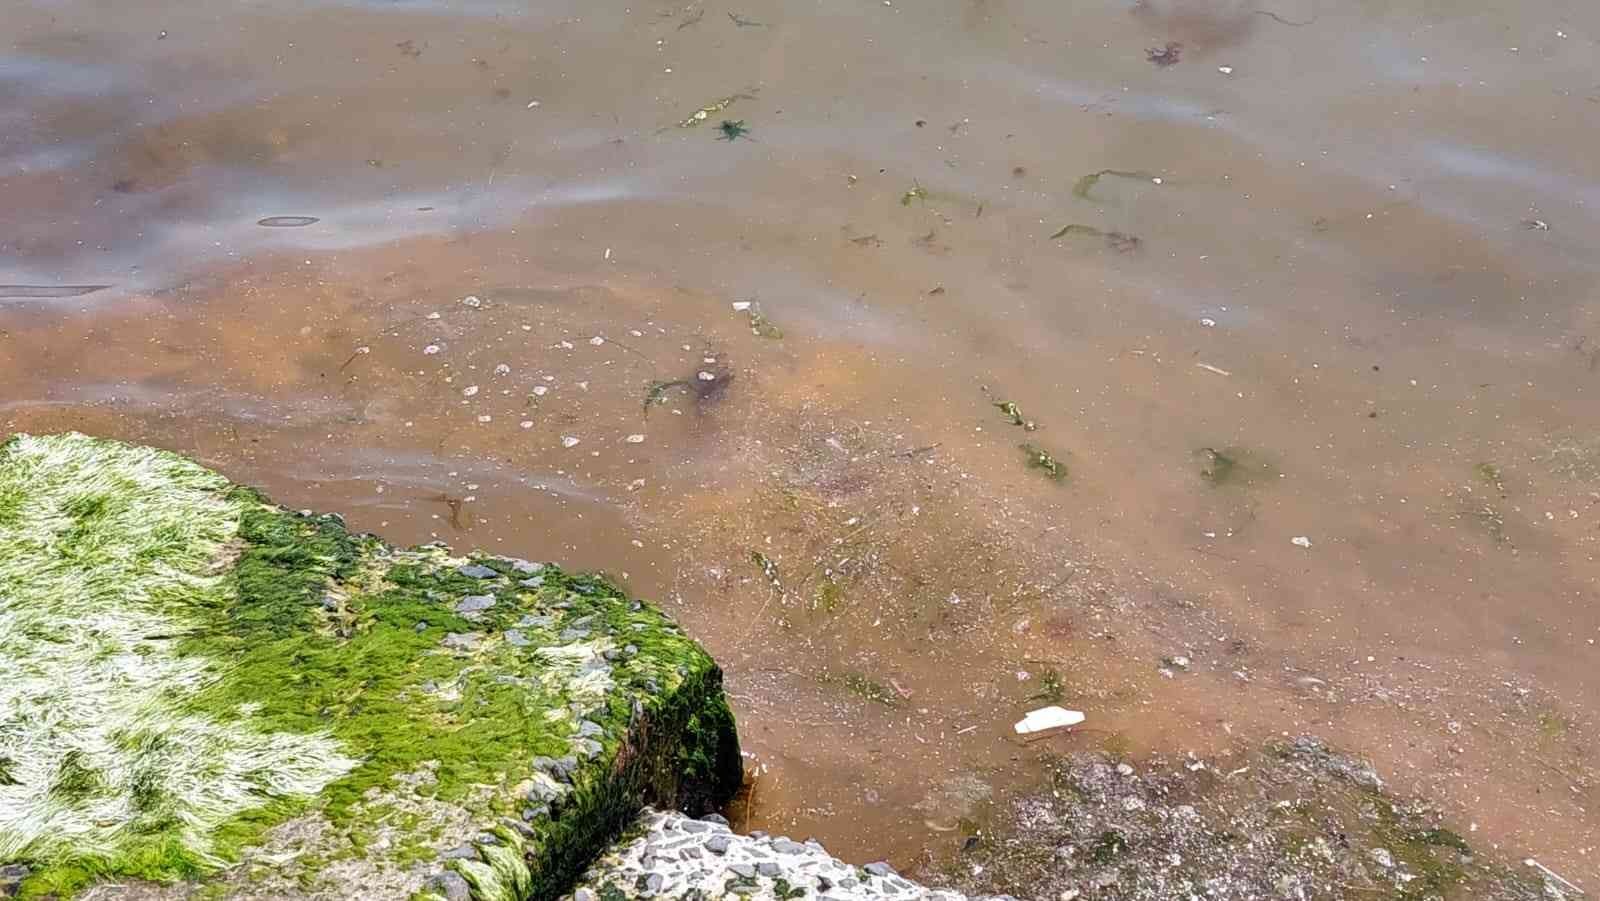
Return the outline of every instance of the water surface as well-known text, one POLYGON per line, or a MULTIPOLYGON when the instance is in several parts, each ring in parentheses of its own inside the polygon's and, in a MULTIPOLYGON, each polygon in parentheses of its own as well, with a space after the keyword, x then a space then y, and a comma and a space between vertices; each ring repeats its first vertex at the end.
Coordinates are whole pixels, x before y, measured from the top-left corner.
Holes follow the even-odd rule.
POLYGON ((1600 315, 1594 247, 1600 246, 1600 10, 1588 3, 1140 0, 627 4, 601 3, 58 0, 14 5, 0 27, 0 429, 103 433, 189 452, 293 506, 333 509, 397 542, 432 540, 605 569, 675 613, 724 661, 758 779, 732 812, 750 827, 818 837, 847 858, 888 856, 908 869, 953 854, 966 820, 1037 778, 1039 755, 1082 747, 1198 753, 1311 731, 1370 757, 1403 789, 1436 797, 1473 840, 1595 882, 1600 536, 1600 315), (1013 740, 1010 723, 1054 697, 1089 714, 1088 729, 1032 746, 1013 740), (1062 482, 1028 467, 1024 442, 1065 465, 1062 482))

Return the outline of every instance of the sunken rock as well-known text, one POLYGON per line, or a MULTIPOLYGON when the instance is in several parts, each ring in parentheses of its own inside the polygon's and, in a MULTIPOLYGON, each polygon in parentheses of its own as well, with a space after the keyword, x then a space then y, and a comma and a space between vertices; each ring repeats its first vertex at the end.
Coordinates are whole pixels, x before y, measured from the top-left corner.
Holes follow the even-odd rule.
POLYGON ((291 512, 185 458, 164 451, 68 434, 15 437, 0 447, 0 812, 0 894, 175 901, 179 899, 555 899, 647 803, 702 813, 727 800, 742 778, 738 743, 715 663, 663 615, 594 577, 427 546, 402 550, 347 530, 339 517, 291 512), (626 660, 606 660, 623 634, 642 651, 626 660), (541 581, 517 586, 504 576, 532 571, 541 581))
MULTIPOLYGON (((837 901, 967 901, 967 896, 953 891, 924 887, 901 877, 884 862, 857 867, 834 858, 814 842, 799 843, 783 837, 765 838, 731 833, 723 824, 691 820, 679 814, 649 811, 641 818, 630 839, 615 846, 585 873, 567 901, 599 898, 618 901, 652 898, 739 898, 755 901, 825 898, 837 901)), ((986 901, 1003 901, 1003 896, 990 896, 986 901)))

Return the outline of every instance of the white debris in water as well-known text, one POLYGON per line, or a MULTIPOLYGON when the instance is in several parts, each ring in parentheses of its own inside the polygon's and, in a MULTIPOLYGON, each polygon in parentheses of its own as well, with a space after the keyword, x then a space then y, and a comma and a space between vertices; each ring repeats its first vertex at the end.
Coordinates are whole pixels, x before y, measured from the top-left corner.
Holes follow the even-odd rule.
POLYGON ((431 320, 439 320, 442 314, 436 311, 427 314, 426 319, 431 320))
POLYGON ((626 439, 627 443, 634 444, 642 444, 646 439, 645 434, 629 434, 626 439))
POLYGON ((543 385, 533 387, 532 391, 535 396, 544 397, 548 392, 548 387, 543 385))
POLYGON ((707 371, 700 371, 697 376, 700 381, 713 381, 717 378, 714 373, 707 371))
POLYGON ((1312 543, 1308 536, 1296 536, 1291 539, 1291 543, 1297 547, 1306 548, 1310 548, 1312 543))
POLYGON ((1207 317, 1199 319, 1200 323, 1203 327, 1215 327, 1217 323, 1214 319, 1207 317))
POLYGON ((738 301, 732 303, 732 310, 739 312, 743 312, 747 311, 751 308, 752 304, 750 301, 738 301))
POLYGON ((465 397, 472 397, 479 393, 479 386, 475 385, 471 385, 462 389, 461 393, 465 397))
POLYGON ((434 355, 440 352, 441 348, 438 344, 429 344, 423 348, 423 353, 426 355, 434 355))
POLYGON ((601 336, 595 336, 590 339, 589 343, 594 346, 601 346, 606 343, 606 339, 601 336))
POLYGON ((461 300, 461 303, 466 306, 473 308, 479 308, 483 305, 481 299, 476 296, 471 296, 469 295, 461 300))
POLYGON ((511 367, 505 363, 501 363, 495 366, 494 373, 497 375, 508 375, 511 371, 511 367))
POLYGON ((1218 66, 1218 72, 1225 75, 1229 75, 1233 73, 1233 68, 1229 66, 1218 66))
POLYGON ((1057 706, 1049 706, 1028 712, 1023 719, 1015 724, 1014 729, 1020 736, 1053 729, 1074 726, 1086 721, 1086 715, 1079 711, 1070 710, 1057 706))
POLYGON ((487 423, 492 421, 492 416, 488 414, 482 414, 477 417, 477 421, 481 423, 487 423))
POLYGON ((520 428, 525 429, 529 429, 533 428, 534 424, 533 420, 524 420, 519 423, 520 428))
POLYGON ((562 446, 569 449, 576 446, 580 443, 580 439, 573 436, 563 436, 561 440, 562 446))
POLYGON ((559 346, 563 349, 569 350, 574 349, 575 345, 573 345, 570 341, 562 340, 559 346))

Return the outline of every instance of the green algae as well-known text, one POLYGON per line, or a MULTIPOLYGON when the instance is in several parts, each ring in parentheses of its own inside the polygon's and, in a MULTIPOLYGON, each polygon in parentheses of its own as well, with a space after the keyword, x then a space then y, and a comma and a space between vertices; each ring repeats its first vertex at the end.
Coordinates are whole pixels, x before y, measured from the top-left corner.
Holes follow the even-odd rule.
POLYGON ((914 181, 913 187, 904 192, 901 197, 900 202, 902 206, 910 207, 914 202, 920 202, 924 203, 931 197, 930 193, 918 182, 914 181))
POLYGON ((1053 668, 1047 668, 1040 674, 1039 691, 1028 697, 1028 701, 1039 701, 1052 704, 1061 702, 1065 696, 1065 683, 1059 671, 1053 668))
POLYGON ((1157 177, 1152 173, 1142 171, 1128 170, 1104 169, 1080 177, 1075 183, 1072 190, 1073 195, 1081 199, 1090 199, 1090 192, 1103 178, 1110 177, 1147 181, 1152 181, 1157 177))
POLYGON ((1039 470, 1053 481, 1064 482, 1068 476, 1068 470, 1066 464, 1050 451, 1031 443, 1024 443, 1018 446, 1024 452, 1026 464, 1029 468, 1039 470))
POLYGON ((744 120, 722 120, 718 128, 720 133, 719 140, 731 142, 741 138, 748 139, 749 129, 746 125, 744 120))
MULTIPOLYGON (((431 768, 434 779, 417 794, 460 806, 485 824, 522 815, 526 830, 479 849, 483 862, 451 862, 485 897, 550 898, 648 801, 703 811, 730 798, 742 778, 736 733, 716 665, 695 643, 653 608, 631 601, 602 577, 492 557, 471 561, 493 573, 489 579, 462 574, 464 560, 435 545, 400 552, 369 536, 351 535, 338 517, 294 514, 206 472, 199 501, 232 524, 224 528, 203 517, 156 524, 151 565, 181 558, 207 579, 185 593, 158 584, 149 601, 181 608, 181 618, 164 637, 183 664, 205 674, 197 690, 169 699, 183 722, 238 724, 254 736, 317 736, 304 752, 342 762, 326 783, 302 791, 265 789, 248 805, 207 830, 200 845, 185 822, 186 798, 172 788, 157 764, 179 750, 159 719, 119 739, 131 762, 114 787, 130 799, 129 839, 114 850, 91 853, 0 843, 0 856, 30 863, 23 897, 69 896, 104 877, 168 882, 203 877, 262 841, 269 828, 312 812, 346 837, 345 857, 371 854, 373 805, 401 775, 431 768), (517 787, 538 774, 534 758, 570 755, 580 719, 593 725, 594 762, 577 768, 567 794, 530 819, 517 787), (495 605, 468 618, 454 604, 471 594, 493 596, 495 605), (563 674, 564 660, 601 660, 606 675, 563 674), (450 634, 479 636, 461 648, 445 645, 450 634)), ((117 551, 113 530, 124 516, 139 514, 111 492, 67 498, 58 553, 74 562, 117 551)), ((82 802, 110 789, 103 768, 70 749, 56 768, 51 795, 82 802)), ((392 852, 398 866, 413 865, 434 853, 413 836, 392 852)), ((0 500, 26 520, 29 493, 0 478, 0 500)), ((302 886, 313 883, 323 859, 311 854, 296 864, 302 886)), ((58 440, 133 453, 125 446, 65 435, 58 440)), ((33 479, 37 474, 9 459, 7 475, 33 479)), ((182 460, 187 480, 205 471, 182 460)), ((0 785, 18 782, 8 762, 0 785)), ((214 773, 190 766, 201 781, 214 773)))
POLYGON ((843 587, 832 577, 824 576, 816 588, 813 604, 813 609, 829 613, 836 611, 844 602, 845 596, 843 587))
POLYGON ((1199 463, 1199 474, 1204 481, 1214 487, 1255 485, 1275 478, 1278 473, 1277 466, 1260 453, 1246 447, 1228 446, 1219 448, 1213 447, 1203 447, 1195 450, 1194 455, 1199 463))
POLYGON ((758 304, 752 304, 748 311, 750 327, 753 335, 771 340, 781 340, 784 336, 784 331, 774 323, 763 312, 758 304))
POLYGON ((893 689, 864 674, 857 672, 846 672, 842 673, 822 673, 817 680, 824 685, 838 686, 864 700, 893 708, 899 705, 900 697, 893 689))

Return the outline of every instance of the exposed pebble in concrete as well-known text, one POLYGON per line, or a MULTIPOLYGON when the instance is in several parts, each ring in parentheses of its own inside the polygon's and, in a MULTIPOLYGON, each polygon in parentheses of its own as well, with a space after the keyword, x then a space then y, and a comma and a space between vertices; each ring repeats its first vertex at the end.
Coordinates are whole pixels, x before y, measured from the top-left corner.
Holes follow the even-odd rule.
MULTIPOLYGON (((888 863, 878 862, 856 867, 830 856, 820 844, 761 834, 743 835, 733 834, 720 816, 694 820, 677 813, 647 811, 639 821, 645 831, 627 844, 615 848, 592 867, 567 901, 700 898, 751 901, 784 901, 801 898, 834 901, 966 901, 967 896, 951 891, 924 887, 902 877, 888 863)), ((1014 901, 999 895, 986 901, 1014 901)))

